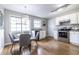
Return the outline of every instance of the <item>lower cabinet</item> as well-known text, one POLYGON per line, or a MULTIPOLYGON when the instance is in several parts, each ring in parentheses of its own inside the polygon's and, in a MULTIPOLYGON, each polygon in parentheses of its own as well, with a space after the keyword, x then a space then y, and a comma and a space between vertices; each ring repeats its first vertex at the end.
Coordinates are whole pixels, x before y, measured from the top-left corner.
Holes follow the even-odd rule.
MULTIPOLYGON (((42 30, 40 30, 39 33, 39 40, 40 40, 46 37, 46 31, 42 30)), ((35 39, 36 34, 35 36, 35 30, 33 30, 32 33, 32 37, 35 39)))
POLYGON ((75 45, 79 45, 79 31, 70 31, 70 43, 71 43, 75 45))
POLYGON ((40 31, 39 39, 42 39, 46 37, 46 31, 40 31))

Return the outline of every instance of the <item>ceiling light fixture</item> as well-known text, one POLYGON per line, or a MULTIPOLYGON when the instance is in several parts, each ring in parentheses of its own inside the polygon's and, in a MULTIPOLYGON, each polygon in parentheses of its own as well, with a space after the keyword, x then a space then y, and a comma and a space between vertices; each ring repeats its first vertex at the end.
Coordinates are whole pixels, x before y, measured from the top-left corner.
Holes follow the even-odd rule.
POLYGON ((25 16, 27 13, 27 6, 24 6, 25 12, 25 16))

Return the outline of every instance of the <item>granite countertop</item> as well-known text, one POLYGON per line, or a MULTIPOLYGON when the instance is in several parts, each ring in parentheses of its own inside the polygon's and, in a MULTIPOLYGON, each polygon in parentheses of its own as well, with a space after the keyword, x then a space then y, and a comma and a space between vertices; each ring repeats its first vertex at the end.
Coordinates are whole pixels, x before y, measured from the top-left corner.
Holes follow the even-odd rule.
POLYGON ((70 31, 79 31, 79 29, 73 29, 70 31))

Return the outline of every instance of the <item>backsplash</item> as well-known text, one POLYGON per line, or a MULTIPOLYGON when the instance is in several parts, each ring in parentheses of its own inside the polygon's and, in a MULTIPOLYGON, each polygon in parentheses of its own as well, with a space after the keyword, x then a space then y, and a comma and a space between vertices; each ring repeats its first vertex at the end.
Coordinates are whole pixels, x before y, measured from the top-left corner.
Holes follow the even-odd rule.
POLYGON ((71 25, 72 29, 76 29, 75 30, 79 29, 79 24, 74 24, 76 25, 71 25))
POLYGON ((68 25, 65 25, 59 26, 58 25, 56 29, 59 29, 65 27, 69 28, 70 27, 74 30, 79 30, 79 24, 70 25, 72 24, 68 25))

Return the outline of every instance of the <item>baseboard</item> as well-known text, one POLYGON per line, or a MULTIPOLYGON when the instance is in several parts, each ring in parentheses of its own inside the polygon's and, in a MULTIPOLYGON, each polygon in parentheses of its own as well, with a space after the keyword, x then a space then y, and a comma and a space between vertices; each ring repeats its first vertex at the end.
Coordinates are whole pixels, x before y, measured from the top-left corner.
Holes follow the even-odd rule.
POLYGON ((55 37, 49 36, 45 37, 48 38, 53 38, 55 37))
POLYGON ((70 43, 74 45, 79 46, 79 44, 71 42, 70 43))
POLYGON ((13 43, 7 43, 3 46, 5 47, 12 44, 13 43))

